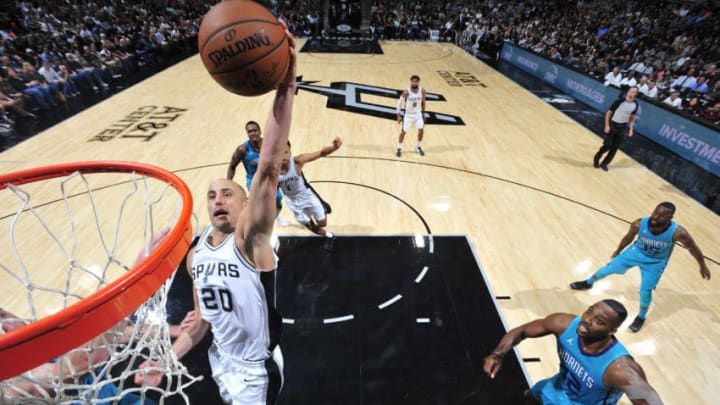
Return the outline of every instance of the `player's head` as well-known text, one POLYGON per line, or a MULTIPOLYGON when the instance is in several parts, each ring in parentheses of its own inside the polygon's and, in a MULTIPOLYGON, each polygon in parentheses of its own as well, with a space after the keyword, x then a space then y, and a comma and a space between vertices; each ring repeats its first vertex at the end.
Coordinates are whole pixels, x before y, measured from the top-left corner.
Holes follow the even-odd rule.
POLYGON ((248 139, 252 142, 256 142, 260 139, 262 134, 260 126, 257 122, 253 121, 248 121, 245 125, 246 135, 247 133, 248 139))
POLYGON ((576 330, 579 336, 589 340, 594 340, 603 339, 615 333, 617 329, 627 317, 627 311, 622 303, 611 299, 607 299, 598 302, 590 306, 581 316, 581 321, 576 330))
POLYGON ((289 160, 292 154, 291 153, 291 142, 288 140, 285 148, 283 156, 281 162, 281 170, 283 171, 287 171, 289 166, 289 160))
POLYGON ((412 75, 410 79, 411 84, 411 88, 416 89, 418 88, 420 80, 420 77, 417 75, 412 75))
POLYGON ((629 88, 627 92, 627 98, 631 100, 634 99, 638 92, 638 88, 637 86, 633 86, 629 88))
POLYGON ((213 227, 221 232, 229 234, 233 232, 239 215, 247 203, 247 195, 244 189, 234 181, 226 179, 218 179, 211 182, 207 192, 207 205, 209 218, 213 227))
POLYGON ((674 215, 676 208, 674 204, 670 202, 662 202, 657 206, 653 212, 650 217, 650 224, 654 227, 664 227, 668 225, 672 219, 674 215))

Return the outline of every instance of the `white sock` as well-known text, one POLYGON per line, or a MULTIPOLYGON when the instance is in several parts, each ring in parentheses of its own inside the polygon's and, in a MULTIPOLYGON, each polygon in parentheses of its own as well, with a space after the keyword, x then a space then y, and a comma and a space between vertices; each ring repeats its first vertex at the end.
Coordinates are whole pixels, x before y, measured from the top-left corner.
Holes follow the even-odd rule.
POLYGON ((421 147, 421 143, 419 140, 416 145, 416 148, 420 148, 421 147))
POLYGON ((403 144, 399 143, 398 142, 397 149, 401 149, 400 150, 402 149, 402 145, 403 144))

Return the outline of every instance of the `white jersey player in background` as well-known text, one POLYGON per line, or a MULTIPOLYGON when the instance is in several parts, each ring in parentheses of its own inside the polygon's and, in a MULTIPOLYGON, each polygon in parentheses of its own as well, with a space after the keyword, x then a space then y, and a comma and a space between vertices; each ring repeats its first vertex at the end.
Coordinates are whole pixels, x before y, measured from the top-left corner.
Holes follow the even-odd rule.
MULTIPOLYGON (((187 263, 191 263, 190 273, 194 284, 195 311, 201 315, 189 328, 182 332, 172 346, 179 359, 202 339, 209 327, 213 329, 214 341, 209 352, 211 368, 224 400, 232 404, 272 404, 277 400, 282 381, 282 359, 277 342, 279 335, 274 335, 271 326, 278 324, 278 317, 273 317, 273 310, 260 279, 262 273, 269 274, 276 268, 276 258, 270 242, 276 210, 275 199, 281 163, 288 140, 295 89, 296 59, 294 39, 282 21, 290 47, 290 68, 277 90, 265 129, 265 135, 256 174, 253 178, 248 196, 240 185, 231 180, 223 179, 213 180, 207 192, 207 206, 211 224, 203 233, 196 247, 188 253, 187 263)), ((163 376, 159 362, 146 362, 135 376, 136 382, 158 386, 163 376)))
POLYGON ((422 156, 425 154, 421 146, 424 133, 424 117, 426 98, 426 93, 425 89, 419 86, 420 78, 416 75, 412 75, 410 81, 411 83, 408 89, 404 90, 399 99, 396 110, 398 122, 402 122, 402 126, 396 151, 396 156, 400 157, 402 153, 402 145, 406 133, 412 125, 418 130, 417 141, 415 151, 422 156), (404 103, 404 115, 401 111, 404 103))
POLYGON ((327 221, 326 215, 329 211, 329 205, 323 204, 322 200, 307 182, 303 175, 302 170, 305 164, 326 156, 338 150, 342 144, 341 138, 336 137, 331 145, 324 147, 319 151, 292 156, 289 141, 281 165, 281 171, 279 182, 286 204, 298 222, 314 233, 322 236, 333 237, 331 232, 326 231, 327 221))

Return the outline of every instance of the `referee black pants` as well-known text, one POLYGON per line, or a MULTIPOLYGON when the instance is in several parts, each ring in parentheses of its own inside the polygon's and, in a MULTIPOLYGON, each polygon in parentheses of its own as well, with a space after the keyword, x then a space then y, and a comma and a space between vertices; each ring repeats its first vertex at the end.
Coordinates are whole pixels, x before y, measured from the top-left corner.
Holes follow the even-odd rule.
POLYGON ((606 136, 602 145, 594 157, 594 165, 607 166, 612 161, 623 139, 625 134, 628 130, 628 124, 622 124, 611 121, 610 124, 610 132, 606 136), (600 160, 605 153, 607 154, 601 163, 600 160))

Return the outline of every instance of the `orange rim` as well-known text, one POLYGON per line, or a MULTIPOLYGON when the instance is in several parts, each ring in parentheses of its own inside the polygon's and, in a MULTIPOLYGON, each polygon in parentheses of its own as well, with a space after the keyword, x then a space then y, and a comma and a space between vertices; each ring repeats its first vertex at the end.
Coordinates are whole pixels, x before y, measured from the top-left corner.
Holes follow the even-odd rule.
POLYGON ((120 161, 85 161, 59 164, 13 172, 0 175, 0 190, 6 189, 8 184, 19 185, 69 175, 75 172, 88 173, 104 173, 133 172, 167 182, 182 196, 183 206, 177 223, 160 245, 130 271, 96 292, 54 314, 47 316, 18 329, 0 336, 0 381, 20 374, 89 341, 125 318, 152 295, 174 271, 183 258, 192 239, 192 229, 190 221, 192 214, 192 195, 186 184, 176 175, 162 168, 141 163, 120 161))

